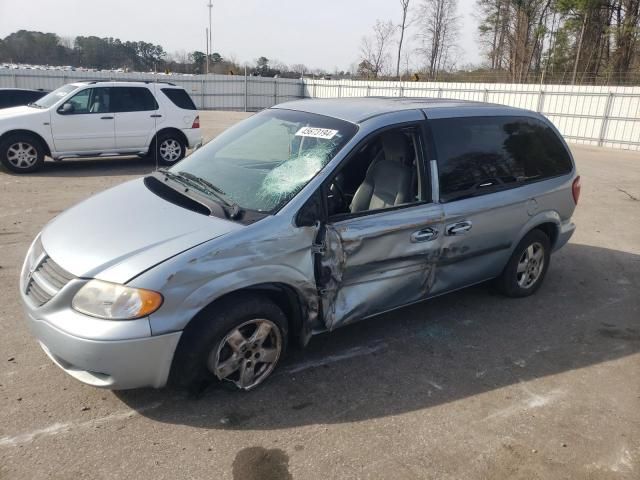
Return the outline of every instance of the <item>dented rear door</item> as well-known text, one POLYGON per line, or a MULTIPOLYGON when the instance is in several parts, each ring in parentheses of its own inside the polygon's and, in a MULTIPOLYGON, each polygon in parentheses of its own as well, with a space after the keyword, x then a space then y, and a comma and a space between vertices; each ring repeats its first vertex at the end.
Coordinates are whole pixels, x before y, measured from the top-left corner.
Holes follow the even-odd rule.
POLYGON ((428 296, 435 277, 435 267, 439 255, 443 224, 442 206, 432 203, 428 203, 380 212, 326 224, 323 231, 324 244, 320 258, 321 266, 320 292, 325 322, 329 330, 379 313, 422 300, 428 296))

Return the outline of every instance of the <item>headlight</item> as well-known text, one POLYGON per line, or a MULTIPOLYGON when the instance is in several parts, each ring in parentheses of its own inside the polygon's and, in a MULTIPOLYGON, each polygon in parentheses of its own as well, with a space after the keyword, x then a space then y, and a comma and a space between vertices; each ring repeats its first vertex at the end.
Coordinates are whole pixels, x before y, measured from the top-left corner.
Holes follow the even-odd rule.
POLYGON ((72 306, 76 311, 92 316, 112 320, 127 320, 141 318, 154 312, 162 305, 163 299, 162 295, 153 291, 125 286, 94 279, 85 284, 77 293, 73 299, 72 306))

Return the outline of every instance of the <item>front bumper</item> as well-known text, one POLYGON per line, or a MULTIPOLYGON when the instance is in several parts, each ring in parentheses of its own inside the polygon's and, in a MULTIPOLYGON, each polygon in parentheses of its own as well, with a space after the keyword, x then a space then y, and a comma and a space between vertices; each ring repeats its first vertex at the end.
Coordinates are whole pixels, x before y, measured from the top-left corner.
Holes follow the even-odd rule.
POLYGON ((28 323, 43 349, 54 362, 67 373, 82 382, 97 387, 112 389, 127 389, 145 387, 161 387, 166 384, 175 350, 182 332, 149 337, 118 340, 98 340, 81 338, 63 331, 45 320, 35 318, 27 312, 28 323))

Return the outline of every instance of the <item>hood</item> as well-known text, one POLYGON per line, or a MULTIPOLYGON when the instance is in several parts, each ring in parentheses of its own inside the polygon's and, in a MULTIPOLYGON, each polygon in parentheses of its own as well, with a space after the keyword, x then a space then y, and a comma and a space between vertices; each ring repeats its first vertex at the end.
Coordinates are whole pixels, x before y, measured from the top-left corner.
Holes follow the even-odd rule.
POLYGON ((19 106, 13 107, 0 109, 0 120, 2 119, 14 117, 19 116, 35 114, 41 114, 49 111, 46 109, 42 109, 25 106, 19 106))
POLYGON ((141 178, 115 187, 92 197, 64 212, 49 223, 43 230, 41 239, 45 251, 60 266, 77 277, 96 278, 117 283, 125 283, 142 272, 194 246, 236 230, 245 226, 227 220, 200 214, 172 204, 148 190, 141 178))

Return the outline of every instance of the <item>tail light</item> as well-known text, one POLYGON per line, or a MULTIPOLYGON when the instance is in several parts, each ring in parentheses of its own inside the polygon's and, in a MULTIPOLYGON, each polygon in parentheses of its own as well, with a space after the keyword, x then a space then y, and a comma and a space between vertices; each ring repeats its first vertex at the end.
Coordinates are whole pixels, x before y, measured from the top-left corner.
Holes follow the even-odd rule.
POLYGON ((200 128, 200 122, 199 115, 197 115, 194 120, 191 128, 200 128))
POLYGON ((572 192, 574 201, 577 206, 579 198, 580 197, 581 189, 581 180, 580 176, 577 176, 574 180, 572 186, 572 192))

